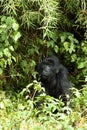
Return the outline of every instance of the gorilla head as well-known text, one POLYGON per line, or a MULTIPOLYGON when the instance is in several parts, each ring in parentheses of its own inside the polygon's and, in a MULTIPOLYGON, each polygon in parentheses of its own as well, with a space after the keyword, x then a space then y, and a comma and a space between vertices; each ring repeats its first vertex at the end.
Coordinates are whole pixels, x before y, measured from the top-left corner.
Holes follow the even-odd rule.
POLYGON ((41 81, 48 82, 50 82, 50 80, 54 79, 54 78, 58 72, 59 70, 59 66, 58 68, 59 61, 57 57, 53 56, 51 57, 45 58, 42 62, 37 64, 35 68, 39 75, 41 79, 41 81))
POLYGON ((40 77, 40 81, 41 81, 43 86, 45 89, 47 94, 49 94, 49 95, 54 97, 57 98, 61 95, 63 99, 63 100, 65 103, 67 99, 66 98, 67 93, 69 96, 70 94, 70 83, 68 79, 68 72, 66 68, 61 64, 56 56, 50 56, 52 57, 48 57, 44 59, 43 60, 43 61, 37 64, 35 68, 38 73, 39 77, 40 77))

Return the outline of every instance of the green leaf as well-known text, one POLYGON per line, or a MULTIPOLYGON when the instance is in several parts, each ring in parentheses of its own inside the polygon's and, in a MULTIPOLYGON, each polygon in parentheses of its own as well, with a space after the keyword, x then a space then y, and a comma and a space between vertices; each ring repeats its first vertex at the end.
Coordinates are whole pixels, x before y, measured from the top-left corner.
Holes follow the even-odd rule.
POLYGON ((49 36, 55 43, 57 41, 58 37, 58 30, 54 30, 54 32, 49 31, 51 32, 49 32, 49 36))
POLYGON ((20 64, 21 69, 22 67, 23 73, 24 71, 27 75, 29 71, 29 70, 27 61, 25 60, 23 60, 20 64))
POLYGON ((72 52, 75 52, 75 48, 73 43, 71 43, 69 50, 70 55, 72 52))
POLYGON ((8 48, 5 48, 4 51, 3 51, 5 56, 10 57, 11 57, 11 53, 10 53, 8 48))
POLYGON ((80 98, 81 96, 80 92, 77 90, 76 90, 75 94, 77 98, 80 98))
POLYGON ((15 36, 13 37, 16 43, 18 40, 21 36, 20 32, 18 32, 14 35, 15 36))
POLYGON ((8 61, 8 65, 11 65, 12 61, 11 58, 8 58, 7 63, 8 61))
POLYGON ((78 68, 81 69, 85 67, 85 63, 84 62, 80 62, 78 65, 78 68))
POLYGON ((2 50, 0 48, 0 58, 4 57, 3 56, 2 50))
POLYGON ((54 50, 57 54, 59 49, 57 45, 54 46, 54 50))
POLYGON ((12 55, 12 59, 16 62, 16 58, 13 56, 12 55))
POLYGON ((0 62, 0 67, 3 68, 4 68, 5 62, 4 58, 2 58, 2 60, 0 62))
POLYGON ((47 47, 54 47, 54 43, 55 44, 53 40, 47 42, 47 47))
POLYGON ((76 54, 72 54, 71 57, 71 61, 74 62, 77 60, 77 55, 76 54))
POLYGON ((85 82, 87 82, 87 75, 85 78, 85 82))
POLYGON ((3 72, 3 71, 1 67, 0 70, 0 76, 3 72))
POLYGON ((15 21, 12 25, 12 27, 16 32, 18 30, 19 26, 15 21))
POLYGON ((63 43, 66 39, 66 37, 65 36, 61 36, 61 42, 63 43))
POLYGON ((27 62, 28 61, 24 60, 19 64, 21 64, 21 68, 22 66, 23 68, 27 66, 27 62))
POLYGON ((4 30, 1 30, 2 29, 6 29, 7 27, 7 25, 5 24, 1 24, 3 25, 0 25, 0 33, 4 30))
POLYGON ((12 17, 7 17, 6 21, 6 25, 11 26, 13 21, 12 22, 12 17))
POLYGON ((2 22, 6 20, 6 16, 3 16, 1 19, 2 22))
MULTIPOLYGON (((5 109, 4 103, 2 102, 0 102, 0 109, 5 109)), ((0 130, 2 130, 1 128, 0 130)))
POLYGON ((65 49, 68 50, 69 48, 69 42, 64 42, 64 44, 63 44, 65 49))
POLYGON ((20 103, 19 105, 18 103, 18 109, 23 110, 24 110, 25 107, 20 103))
POLYGON ((7 37, 8 36, 4 33, 1 38, 3 42, 4 41, 5 41, 7 37))
POLYGON ((9 48, 11 51, 15 51, 14 50, 13 46, 9 46, 9 48))

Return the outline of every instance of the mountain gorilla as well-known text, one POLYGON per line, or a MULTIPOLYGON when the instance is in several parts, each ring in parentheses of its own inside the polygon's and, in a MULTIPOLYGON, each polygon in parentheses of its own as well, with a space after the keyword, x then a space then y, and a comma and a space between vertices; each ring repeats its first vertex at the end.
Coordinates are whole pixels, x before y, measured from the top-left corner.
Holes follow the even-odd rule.
POLYGON ((70 83, 68 79, 68 72, 66 68, 61 64, 56 56, 50 56, 52 57, 48 57, 44 59, 42 59, 44 60, 36 65, 35 70, 37 71, 40 78, 41 83, 42 81, 43 87, 44 87, 47 94, 54 97, 55 98, 59 98, 57 97, 61 96, 63 101, 65 104, 66 105, 68 98, 67 100, 67 95, 71 96, 70 95, 70 83))

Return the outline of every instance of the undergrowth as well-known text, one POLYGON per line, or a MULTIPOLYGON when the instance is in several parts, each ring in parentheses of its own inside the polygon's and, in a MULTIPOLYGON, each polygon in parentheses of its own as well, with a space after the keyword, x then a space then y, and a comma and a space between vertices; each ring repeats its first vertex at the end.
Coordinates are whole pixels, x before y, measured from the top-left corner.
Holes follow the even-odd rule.
POLYGON ((81 90, 80 91, 74 88, 72 88, 72 101, 71 99, 72 104, 72 108, 68 108, 68 103, 66 107, 63 106, 63 103, 61 99, 54 99, 54 98, 47 95, 44 92, 40 94, 37 98, 34 98, 35 95, 32 95, 30 96, 31 93, 29 89, 31 86, 34 90, 34 94, 38 91, 41 91, 40 84, 35 81, 31 84, 30 84, 18 94, 17 93, 13 93, 9 91, 8 95, 6 92, 2 91, 0 91, 0 130, 37 130, 41 129, 46 130, 53 130, 51 129, 58 130, 86 130, 87 128, 87 102, 86 104, 87 98, 87 91, 86 86, 81 90), (67 114, 64 113, 64 111, 67 107, 67 114), (36 103, 39 102, 39 104, 37 107, 36 103), (55 114, 55 110, 59 110, 56 112, 55 114))

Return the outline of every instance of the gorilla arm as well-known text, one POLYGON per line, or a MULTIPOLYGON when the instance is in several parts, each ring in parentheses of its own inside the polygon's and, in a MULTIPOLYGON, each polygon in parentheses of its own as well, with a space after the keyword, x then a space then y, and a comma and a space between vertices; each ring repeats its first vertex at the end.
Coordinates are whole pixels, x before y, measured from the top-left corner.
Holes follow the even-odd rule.
POLYGON ((68 77, 68 72, 66 68, 62 65, 61 66, 59 71, 59 75, 58 73, 60 79, 60 83, 61 93, 63 100, 65 103, 66 105, 66 103, 69 99, 70 95, 70 87, 71 89, 70 83, 68 77))

